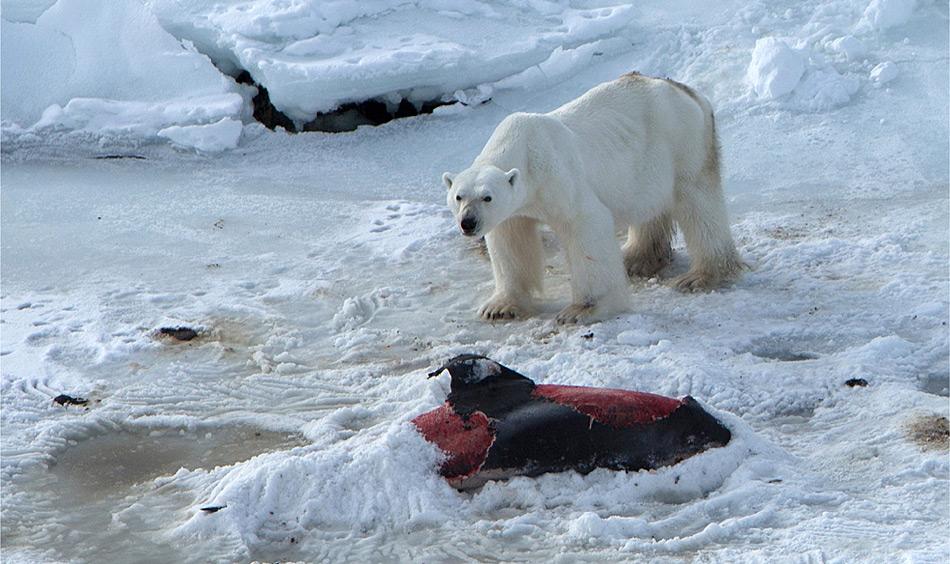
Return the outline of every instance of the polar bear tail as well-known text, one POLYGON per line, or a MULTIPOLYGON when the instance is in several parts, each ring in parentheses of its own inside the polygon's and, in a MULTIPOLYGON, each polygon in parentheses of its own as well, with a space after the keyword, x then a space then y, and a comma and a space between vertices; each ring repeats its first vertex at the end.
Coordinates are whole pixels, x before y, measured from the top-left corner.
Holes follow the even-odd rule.
POLYGON ((687 85, 679 82, 670 78, 665 78, 667 82, 687 95, 702 108, 705 117, 706 125, 705 129, 706 133, 706 159, 704 165, 704 173, 720 176, 720 145, 716 127, 714 111, 709 101, 703 96, 687 85))
POLYGON ((666 79, 668 83, 690 97, 703 111, 705 119, 705 144, 706 154, 699 175, 691 180, 680 192, 681 199, 674 210, 674 216, 683 234, 692 262, 690 271, 676 279, 673 283, 681 289, 689 291, 709 289, 728 281, 735 280, 747 266, 740 258, 731 234, 722 188, 720 157, 720 146, 716 128, 714 112, 708 100, 688 86, 671 79, 666 79))

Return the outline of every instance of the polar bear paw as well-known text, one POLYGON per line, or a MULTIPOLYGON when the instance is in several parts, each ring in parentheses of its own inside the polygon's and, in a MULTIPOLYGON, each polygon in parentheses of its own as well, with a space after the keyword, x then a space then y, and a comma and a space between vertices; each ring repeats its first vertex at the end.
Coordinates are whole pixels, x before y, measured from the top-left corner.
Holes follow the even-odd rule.
POLYGON ((526 317, 526 310, 521 303, 506 296, 494 296, 479 309, 479 316, 483 319, 491 321, 498 320, 507 320, 526 317))
POLYGON ((672 254, 667 255, 647 254, 639 254, 635 255, 629 255, 624 258, 625 267, 629 278, 650 278, 655 276, 672 263, 672 254))
POLYGON ((595 308, 594 304, 573 304, 565 308, 557 314, 556 318, 557 324, 584 324, 594 320, 595 316, 595 308))
POLYGON ((689 293, 707 291, 714 289, 719 283, 719 277, 703 271, 690 271, 672 280, 674 287, 680 291, 689 293))

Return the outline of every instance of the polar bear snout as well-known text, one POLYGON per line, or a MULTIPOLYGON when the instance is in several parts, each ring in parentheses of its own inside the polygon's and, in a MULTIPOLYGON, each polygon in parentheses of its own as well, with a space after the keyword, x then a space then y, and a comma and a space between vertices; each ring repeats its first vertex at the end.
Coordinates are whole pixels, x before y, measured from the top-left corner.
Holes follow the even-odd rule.
POLYGON ((463 235, 468 236, 474 236, 477 231, 478 223, 477 219, 473 216, 464 216, 460 221, 459 225, 463 235))
POLYGON ((467 237, 480 237, 485 235, 520 209, 523 187, 520 182, 519 169, 511 169, 507 173, 497 167, 476 165, 469 168, 455 175, 448 173, 443 174, 443 182, 447 188, 446 201, 453 214, 461 233, 467 237))

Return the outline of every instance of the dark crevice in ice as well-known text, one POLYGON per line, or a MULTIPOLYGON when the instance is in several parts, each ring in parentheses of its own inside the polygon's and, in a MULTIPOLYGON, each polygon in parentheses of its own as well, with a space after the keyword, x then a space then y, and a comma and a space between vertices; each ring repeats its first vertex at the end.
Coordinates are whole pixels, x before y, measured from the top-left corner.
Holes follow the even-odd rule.
POLYGON ((258 92, 253 99, 253 118, 268 128, 273 130, 279 127, 291 133, 302 132, 328 132, 332 133, 352 131, 363 125, 377 126, 396 119, 432 113, 435 108, 460 102, 453 100, 445 101, 440 98, 426 101, 416 104, 404 98, 397 104, 375 99, 346 103, 329 112, 319 113, 298 128, 297 124, 272 104, 267 88, 255 82, 249 71, 243 70, 234 79, 239 83, 254 86, 258 92))
POLYGON ((269 94, 266 88, 254 82, 249 72, 245 70, 240 73, 235 79, 238 83, 250 85, 256 87, 258 93, 254 97, 252 101, 253 105, 253 118, 272 130, 281 127, 290 132, 296 132, 296 127, 292 120, 283 113, 276 109, 270 101, 269 94))
POLYGON ((351 131, 362 125, 368 125, 377 126, 396 119, 432 113, 434 109, 440 106, 457 103, 438 100, 426 101, 417 106, 403 98, 398 105, 389 105, 382 101, 373 99, 355 103, 347 103, 332 111, 318 114, 303 126, 302 131, 340 132, 351 131))

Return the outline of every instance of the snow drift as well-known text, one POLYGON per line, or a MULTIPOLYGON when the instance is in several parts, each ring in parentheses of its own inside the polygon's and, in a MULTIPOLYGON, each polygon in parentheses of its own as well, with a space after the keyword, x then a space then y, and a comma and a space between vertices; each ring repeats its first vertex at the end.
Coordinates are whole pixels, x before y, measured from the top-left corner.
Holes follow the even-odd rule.
POLYGON ((2 117, 4 121, 32 127, 35 131, 70 130, 104 135, 152 139, 164 128, 171 126, 201 127, 228 118, 242 118, 246 104, 238 85, 218 71, 208 58, 169 35, 147 9, 135 0, 60 0, 41 15, 34 24, 2 21, 2 117))

